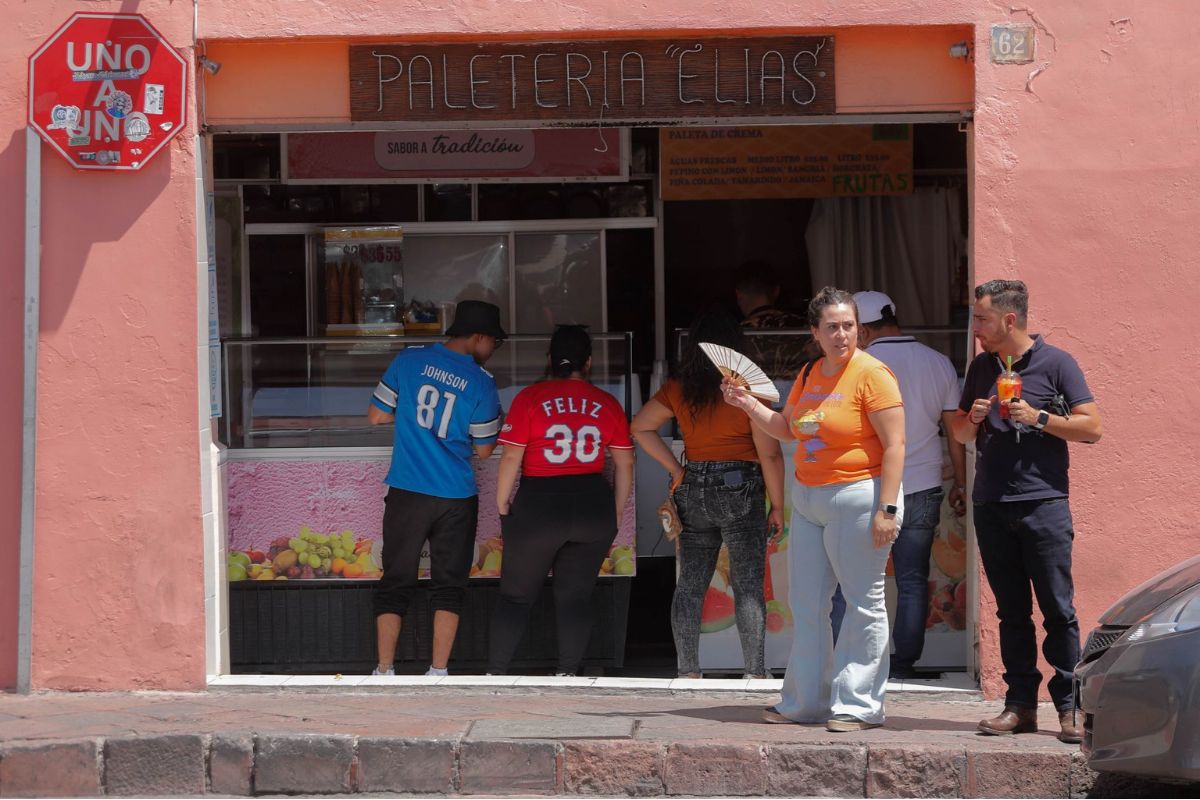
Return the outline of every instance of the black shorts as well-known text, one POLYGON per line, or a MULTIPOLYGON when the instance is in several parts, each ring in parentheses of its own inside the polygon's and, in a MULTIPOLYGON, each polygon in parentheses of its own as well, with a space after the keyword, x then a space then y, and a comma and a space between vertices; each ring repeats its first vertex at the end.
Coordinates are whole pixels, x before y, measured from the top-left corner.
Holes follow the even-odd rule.
POLYGON ((478 497, 460 498, 441 498, 391 487, 386 495, 383 525, 382 576, 377 583, 373 600, 375 614, 393 613, 403 616, 407 613, 413 590, 417 584, 421 551, 428 540, 432 583, 431 602, 433 610, 460 611, 472 561, 477 524, 478 497))

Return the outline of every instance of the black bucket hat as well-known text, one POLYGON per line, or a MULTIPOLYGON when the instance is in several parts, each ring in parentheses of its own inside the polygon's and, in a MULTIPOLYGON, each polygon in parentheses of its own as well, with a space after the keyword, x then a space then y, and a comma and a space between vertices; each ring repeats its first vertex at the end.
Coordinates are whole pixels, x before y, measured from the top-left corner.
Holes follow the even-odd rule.
POLYGON ((500 325, 500 309, 495 305, 487 302, 475 300, 464 300, 457 303, 453 324, 446 330, 446 335, 453 337, 469 336, 475 334, 481 334, 493 337, 498 340, 507 339, 507 334, 500 325))

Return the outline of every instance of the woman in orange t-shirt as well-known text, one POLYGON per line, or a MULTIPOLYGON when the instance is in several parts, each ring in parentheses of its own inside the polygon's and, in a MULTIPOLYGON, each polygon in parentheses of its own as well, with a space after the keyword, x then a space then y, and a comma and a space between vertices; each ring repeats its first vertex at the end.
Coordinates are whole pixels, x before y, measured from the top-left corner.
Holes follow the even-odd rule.
POLYGON ((828 286, 809 303, 809 323, 824 355, 799 375, 782 413, 772 412, 728 380, 723 383, 726 402, 745 411, 756 427, 781 440, 798 439, 795 461, 797 485, 793 488, 789 539, 789 600, 794 621, 793 643, 780 703, 763 714, 767 722, 824 722, 829 731, 844 732, 877 727, 883 723, 889 632, 884 597, 884 570, 903 515, 901 482, 905 449, 904 416, 898 383, 888 367, 857 347, 857 309, 851 294, 828 286), (848 608, 835 646, 829 621, 832 594, 839 583, 848 608))
POLYGON ((744 340, 736 321, 720 312, 710 312, 698 318, 689 330, 676 375, 669 379, 633 419, 630 430, 645 452, 669 471, 683 529, 677 544, 679 574, 670 612, 680 676, 700 677, 698 650, 703 602, 718 566, 718 556, 723 543, 728 551, 727 567, 720 570, 722 582, 731 587, 747 677, 768 677, 764 661, 765 617, 764 578, 768 537, 783 530, 783 457, 777 440, 751 425, 746 415, 722 402, 720 373, 697 345, 707 341, 744 351, 744 340), (656 431, 674 416, 684 439, 686 467, 680 464, 656 431), (768 496, 772 504, 769 515, 764 506, 768 496))

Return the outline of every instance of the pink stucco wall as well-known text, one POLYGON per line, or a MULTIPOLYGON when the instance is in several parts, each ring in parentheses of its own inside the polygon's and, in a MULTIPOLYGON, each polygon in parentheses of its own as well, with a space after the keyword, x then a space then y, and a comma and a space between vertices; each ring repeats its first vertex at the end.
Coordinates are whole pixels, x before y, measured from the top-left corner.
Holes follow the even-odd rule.
MULTIPOLYGON (((811 27, 966 24, 976 26, 974 262, 976 278, 1021 277, 1032 286, 1035 328, 1075 354, 1087 372, 1105 417, 1106 440, 1095 448, 1075 447, 1076 577, 1080 617, 1085 631, 1119 593, 1198 548, 1191 492, 1200 470, 1188 444, 1198 435, 1196 344, 1183 330, 1200 305, 1200 285, 1190 277, 1200 248, 1196 75, 1200 62, 1183 21, 1194 15, 1191 0, 1165 0, 1152 6, 1116 1, 1033 0, 1020 11, 986 0, 679 0, 654 3, 463 0, 456 2, 296 3, 291 0, 200 0, 200 37, 226 40, 352 37, 429 38, 732 29, 767 31, 811 27), (994 66, 986 60, 987 28, 1003 21, 1036 22, 1040 60, 1028 66, 994 66)), ((203 594, 196 407, 193 152, 187 132, 138 175, 77 174, 48 153, 44 158, 45 196, 35 615, 35 685, 42 687, 195 687, 203 684, 203 594)), ((74 10, 138 10, 181 47, 191 43, 192 3, 151 0, 134 3, 0 0, 7 23, 0 31, 0 175, 10 187, 23 179, 24 58, 74 10)), ((9 256, 0 262, 0 367, 11 377, 20 373, 20 290, 8 276, 20 274, 21 196, 12 190, 0 195, 0 225, 9 256)), ((8 553, 16 553, 19 439, 0 437, 0 535, 8 553)), ((0 560, 0 683, 11 683, 11 635, 15 628, 15 558, 0 560)), ((985 688, 995 694, 1001 673, 991 599, 984 593, 981 651, 985 688)), ((0 427, 19 431, 19 380, 0 382, 0 427)))
MULTIPOLYGON (((1184 21, 1196 13, 1190 0, 1165 0, 1150 7, 1125 0, 1043 0, 1020 4, 967 0, 817 0, 801 4, 779 0, 696 0, 652 3, 596 2, 387 2, 297 6, 284 0, 206 0, 200 18, 200 37, 232 40, 331 36, 443 38, 453 35, 671 31, 715 28, 769 30, 808 27, 969 24, 976 28, 974 266, 976 278, 1021 277, 1032 287, 1033 326, 1080 359, 1101 405, 1107 434, 1099 447, 1074 447, 1073 504, 1077 524, 1076 563, 1077 606, 1085 633, 1117 595, 1184 556, 1200 551, 1191 492, 1200 472, 1190 444, 1200 432, 1196 410, 1200 381, 1193 366, 1200 347, 1184 330, 1200 304, 1200 283, 1190 276, 1200 245, 1200 174, 1195 79, 1200 60, 1184 21), (1039 29, 1037 63, 1021 66, 992 65, 986 56, 989 25, 1002 22, 1035 23, 1039 29)), ((985 690, 994 695, 1002 688, 993 602, 985 591, 982 610, 981 657, 985 690)))
MULTIPOLYGON (((35 688, 198 688, 204 685, 204 618, 196 356, 195 157, 190 126, 138 173, 88 173, 75 171, 50 149, 43 148, 41 326, 39 349, 36 527, 32 680, 35 688)), ((0 531, 8 557, 0 561, 5 643, 10 629, 9 594, 15 604, 15 565, 18 524, 21 322, 24 150, 26 115, 26 58, 75 11, 141 12, 173 43, 191 54, 192 4, 160 0, 131 3, 2 0, 0 10, 8 22, 0 28, 0 157, 7 191, 0 193, 0 221, 6 256, 2 259, 0 363, 8 379, 0 383, 0 425, 15 435, 0 436, 0 531)))

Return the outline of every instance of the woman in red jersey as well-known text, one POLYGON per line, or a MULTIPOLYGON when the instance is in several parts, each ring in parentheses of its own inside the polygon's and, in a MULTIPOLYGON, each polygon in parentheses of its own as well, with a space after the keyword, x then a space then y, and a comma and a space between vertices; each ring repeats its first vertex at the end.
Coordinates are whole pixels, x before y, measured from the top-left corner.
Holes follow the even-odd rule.
POLYGON ((598 573, 617 533, 618 520, 631 493, 634 469, 634 452, 625 413, 613 397, 589 383, 592 347, 588 332, 581 326, 559 326, 550 341, 550 379, 525 388, 514 398, 498 439, 503 447, 496 498, 502 521, 504 552, 499 598, 491 620, 488 673, 505 674, 526 626, 530 609, 552 568, 559 650, 558 673, 572 675, 578 671, 591 631, 591 597, 598 573), (616 476, 612 487, 602 475, 605 450, 613 457, 616 476), (523 478, 510 508, 509 499, 519 472, 523 478))

